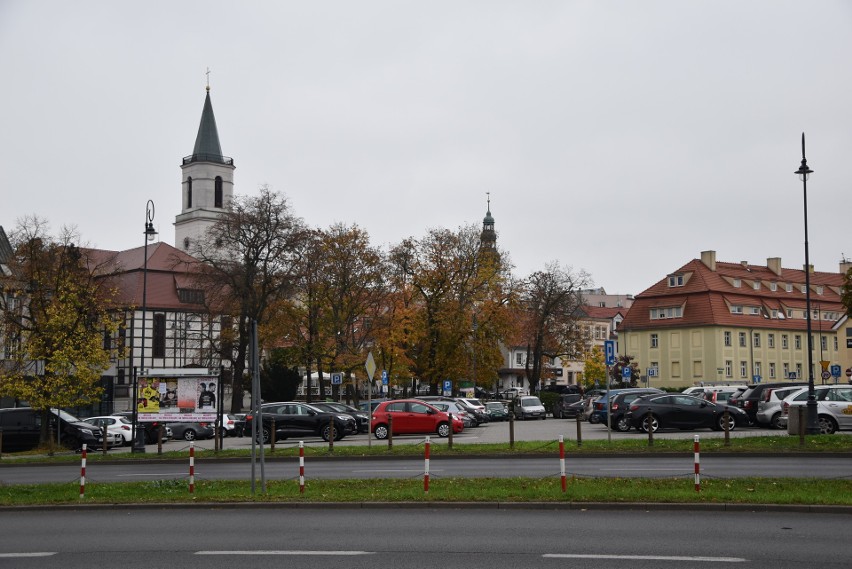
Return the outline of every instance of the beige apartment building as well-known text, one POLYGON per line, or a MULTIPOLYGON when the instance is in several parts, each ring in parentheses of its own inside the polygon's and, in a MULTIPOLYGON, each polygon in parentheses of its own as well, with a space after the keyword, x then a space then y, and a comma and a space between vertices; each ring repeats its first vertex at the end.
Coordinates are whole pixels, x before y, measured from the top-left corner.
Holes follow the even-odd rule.
MULTIPOLYGON (((652 387, 681 387, 707 382, 750 383, 754 382, 803 381, 808 380, 806 279, 804 270, 782 268, 780 258, 768 258, 765 266, 717 261, 715 251, 703 251, 699 259, 693 259, 637 296, 619 328, 620 349, 633 357, 652 387)), ((840 297, 845 274, 852 264, 844 260, 837 273, 817 272, 810 268, 811 324, 815 383, 846 382, 852 344, 846 337, 851 333, 840 297), (831 371, 833 365, 842 367, 840 377, 823 379, 823 368, 831 371)))

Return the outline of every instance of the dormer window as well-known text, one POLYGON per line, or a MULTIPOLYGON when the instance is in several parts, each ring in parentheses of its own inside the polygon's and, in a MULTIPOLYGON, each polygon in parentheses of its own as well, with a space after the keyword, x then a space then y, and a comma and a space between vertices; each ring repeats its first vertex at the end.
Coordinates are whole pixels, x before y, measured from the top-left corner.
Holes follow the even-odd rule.
POLYGON ((750 311, 752 315, 759 315, 761 312, 760 307, 751 307, 751 311, 750 311))
POLYGON ((786 283, 785 288, 786 292, 792 292, 793 290, 793 285, 790 283, 786 283))
POLYGON ((683 275, 670 275, 668 278, 668 287, 679 287, 684 286, 684 279, 683 275))
POLYGON ((736 289, 737 288, 741 287, 741 279, 737 278, 733 279, 733 285, 736 289))
POLYGON ((192 304, 204 304, 204 295, 202 290, 192 289, 178 289, 177 292, 178 294, 178 298, 181 303, 192 304))
POLYGON ((743 306, 739 305, 732 305, 731 308, 731 313, 736 314, 743 314, 743 306))
POLYGON ((777 283, 775 282, 771 282, 769 285, 770 290, 774 292, 777 291, 777 283))
POLYGON ((824 291, 824 287, 820 285, 816 286, 816 292, 818 295, 822 295, 824 291))

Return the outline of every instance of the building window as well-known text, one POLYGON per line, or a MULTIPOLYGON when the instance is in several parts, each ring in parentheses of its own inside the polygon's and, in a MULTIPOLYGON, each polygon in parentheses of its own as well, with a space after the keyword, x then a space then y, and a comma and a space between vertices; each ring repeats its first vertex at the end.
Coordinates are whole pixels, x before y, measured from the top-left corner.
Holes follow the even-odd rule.
POLYGON ((214 207, 219 208, 223 208, 223 182, 221 177, 217 176, 215 179, 214 202, 214 207))
POLYGON ((823 350, 827 350, 828 348, 828 341, 827 343, 828 338, 826 336, 822 335, 820 338, 820 343, 822 351, 823 350))
POLYGON ((793 310, 791 309, 787 309, 787 316, 788 318, 792 318, 793 316, 793 310))
POLYGON ((775 348, 775 334, 773 333, 769 333, 767 338, 768 342, 768 347, 771 348, 775 348))
POLYGON ((769 365, 769 378, 771 379, 775 379, 776 377, 776 366, 775 362, 770 362, 769 365))
POLYGON ((802 348, 801 335, 796 334, 794 337, 794 346, 796 350, 801 350, 802 348))
POLYGON ((838 349, 838 345, 839 345, 837 336, 834 336, 834 350, 837 351, 838 349))
POLYGON ((746 378, 748 373, 747 362, 745 361, 741 361, 740 364, 740 374, 742 378, 746 378))
POLYGON ((785 285, 785 289, 787 293, 792 292, 793 288, 793 285, 790 283, 786 283, 785 285))
POLYGON ((519 365, 523 365, 523 353, 521 352, 517 352, 516 355, 516 365, 521 366, 519 365))
POLYGON ((754 375, 758 376, 762 375, 762 366, 760 361, 754 363, 754 375))
POLYGON ((782 334, 781 339, 781 344, 782 349, 788 349, 789 347, 788 339, 788 335, 786 334, 782 334))
POLYGON ((741 280, 737 278, 733 279, 733 285, 735 288, 739 288, 741 285, 741 280))
POLYGON ((187 181, 187 208, 192 208, 192 178, 188 176, 187 181))
POLYGON ((204 294, 202 290, 192 289, 177 289, 179 301, 182 303, 203 304, 204 302, 204 294))
POLYGON ((760 307, 751 307, 751 311, 750 309, 752 315, 759 315, 760 313, 760 307))
POLYGON ((761 344, 761 338, 760 333, 754 333, 753 336, 753 344, 755 348, 759 348, 761 344))
POLYGON ((729 331, 725 331, 724 334, 724 346, 729 347, 732 345, 732 341, 731 332, 729 331))
POLYGON ((789 364, 787 363, 783 363, 782 366, 783 377, 784 379, 789 378, 789 364))
POLYGON ((743 307, 740 305, 732 305, 731 308, 731 312, 734 314, 743 314, 743 307))
POLYGON ((775 291, 777 291, 777 283, 775 282, 771 282, 769 286, 770 290, 774 292, 775 291))
POLYGON ((658 334, 654 333, 653 332, 650 336, 650 347, 653 348, 658 348, 659 346, 659 339, 658 334))
POLYGON ((679 287, 684 285, 684 279, 683 275, 670 275, 668 280, 669 284, 669 287, 679 287))
POLYGON ((802 364, 797 362, 796 367, 796 379, 801 378, 803 377, 802 370, 802 364))
POLYGON ((726 360, 725 363, 725 376, 729 378, 733 377, 732 376, 732 361, 730 360, 726 360))
POLYGON ((760 281, 754 281, 753 284, 753 289, 755 290, 759 290, 760 288, 760 281))
POLYGON ((156 313, 153 317, 153 329, 152 333, 153 337, 152 342, 152 357, 161 358, 165 358, 166 334, 166 321, 165 314, 161 313, 156 313))
POLYGON ((746 333, 744 332, 739 332, 738 336, 739 340, 739 346, 741 347, 745 347, 747 346, 746 337, 746 333))
POLYGON ((817 286, 816 287, 816 292, 818 295, 822 295, 824 291, 824 290, 823 286, 819 285, 817 286))

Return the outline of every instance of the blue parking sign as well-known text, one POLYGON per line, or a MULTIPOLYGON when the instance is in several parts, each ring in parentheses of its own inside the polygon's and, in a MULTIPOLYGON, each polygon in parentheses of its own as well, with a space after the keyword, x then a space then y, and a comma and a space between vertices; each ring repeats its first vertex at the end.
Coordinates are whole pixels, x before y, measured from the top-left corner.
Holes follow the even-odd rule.
POLYGON ((625 380, 629 380, 631 376, 631 367, 629 366, 624 366, 622 369, 622 378, 625 380))
POLYGON ((616 364, 615 351, 615 340, 605 340, 605 365, 610 366, 616 364))

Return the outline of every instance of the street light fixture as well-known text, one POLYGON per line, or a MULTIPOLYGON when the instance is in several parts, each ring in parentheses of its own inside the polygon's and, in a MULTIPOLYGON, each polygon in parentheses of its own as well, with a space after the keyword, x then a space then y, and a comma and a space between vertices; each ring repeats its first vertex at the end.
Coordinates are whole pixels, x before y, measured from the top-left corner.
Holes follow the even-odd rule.
POLYGON ((803 184, 804 206, 804 215, 805 279, 807 343, 808 379, 808 396, 806 406, 806 434, 820 434, 817 416, 817 405, 815 397, 813 370, 813 346, 811 316, 810 285, 810 270, 808 236, 807 189, 807 181, 813 171, 808 167, 805 155, 805 134, 802 132, 802 160, 799 168, 796 172, 803 184))
MULTIPOLYGON (((144 230, 143 277, 142 302, 142 324, 140 358, 141 373, 147 376, 145 364, 145 349, 147 310, 147 254, 148 242, 154 240, 157 234, 152 222, 154 218, 155 211, 154 202, 149 199, 146 205, 146 212, 144 230)), ((133 423, 132 428, 134 434, 132 452, 145 452, 144 430, 138 429, 138 375, 136 367, 134 367, 133 414, 133 423)))

